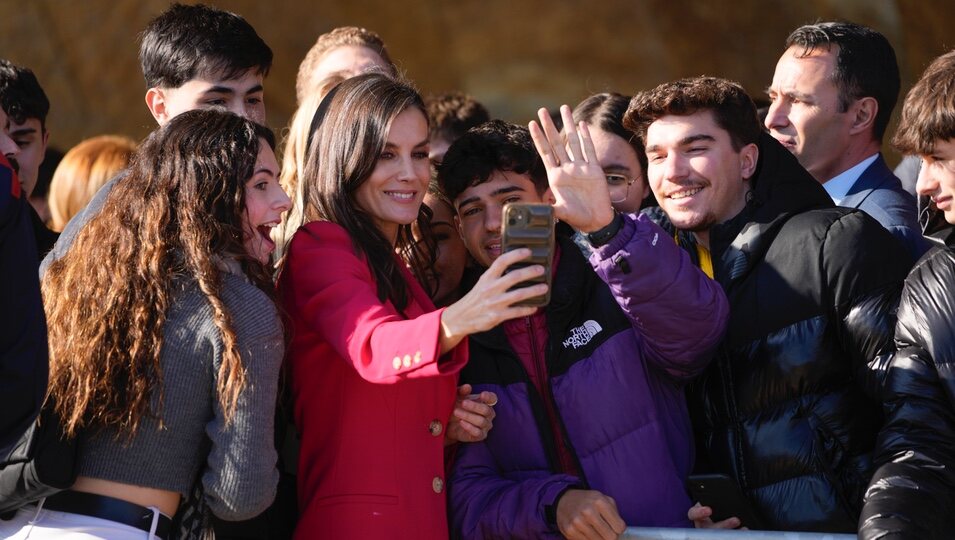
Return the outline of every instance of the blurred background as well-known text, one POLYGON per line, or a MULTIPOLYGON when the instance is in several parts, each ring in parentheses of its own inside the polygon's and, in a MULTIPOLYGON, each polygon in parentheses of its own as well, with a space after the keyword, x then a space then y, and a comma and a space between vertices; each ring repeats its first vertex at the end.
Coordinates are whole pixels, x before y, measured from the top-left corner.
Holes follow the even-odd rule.
MULTIPOLYGON (((955 3, 951 0, 744 0, 726 1, 650 0, 386 0, 297 1, 209 0, 209 4, 244 15, 274 51, 274 65, 265 85, 269 125, 280 134, 295 108, 294 84, 298 65, 319 34, 342 25, 364 26, 381 34, 398 66, 426 94, 458 89, 472 94, 497 117, 525 123, 539 106, 574 105, 589 94, 608 90, 629 94, 678 77, 707 74, 738 80, 756 98, 762 98, 788 33, 799 25, 819 20, 844 19, 871 26, 886 35, 895 47, 902 70, 902 96, 934 57, 955 47, 955 3)), ((48 123, 52 146, 65 150, 86 137, 104 133, 122 133, 139 140, 155 126, 143 102, 145 88, 138 62, 138 34, 149 20, 168 7, 168 0, 0 0, 0 56, 33 69, 52 102, 48 123)), ((890 166, 899 158, 889 154, 890 166)))

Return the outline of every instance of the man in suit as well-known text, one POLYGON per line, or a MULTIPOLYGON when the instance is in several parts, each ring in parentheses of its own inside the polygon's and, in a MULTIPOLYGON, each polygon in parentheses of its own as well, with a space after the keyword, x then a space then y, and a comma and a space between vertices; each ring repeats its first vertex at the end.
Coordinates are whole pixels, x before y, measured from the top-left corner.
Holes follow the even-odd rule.
POLYGON ((887 166, 881 152, 882 140, 899 93, 900 79, 895 53, 887 39, 875 30, 849 22, 824 22, 799 27, 787 38, 785 51, 777 63, 772 83, 767 90, 771 103, 764 123, 770 134, 794 154, 798 160, 823 186, 837 205, 866 211, 904 244, 916 259, 927 249, 917 223, 916 203, 887 166))

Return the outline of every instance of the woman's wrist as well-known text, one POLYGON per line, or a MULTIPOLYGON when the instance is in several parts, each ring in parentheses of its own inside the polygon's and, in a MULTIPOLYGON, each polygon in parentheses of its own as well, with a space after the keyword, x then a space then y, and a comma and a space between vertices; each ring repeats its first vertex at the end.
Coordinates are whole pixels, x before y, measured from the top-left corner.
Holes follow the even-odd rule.
POLYGON ((464 339, 466 335, 457 329, 456 318, 454 315, 454 303, 443 310, 440 319, 440 350, 441 354, 446 354, 464 339))

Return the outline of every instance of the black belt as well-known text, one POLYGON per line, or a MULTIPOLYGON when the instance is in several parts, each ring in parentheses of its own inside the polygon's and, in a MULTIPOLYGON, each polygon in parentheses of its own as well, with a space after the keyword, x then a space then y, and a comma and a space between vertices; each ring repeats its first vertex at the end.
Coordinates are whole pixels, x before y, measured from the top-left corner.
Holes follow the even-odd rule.
MULTIPOLYGON (((76 491, 65 490, 47 498, 43 505, 43 509, 72 513, 103 519, 126 525, 149 532, 153 523, 154 511, 148 508, 118 499, 106 496, 76 491)), ((167 516, 159 514, 155 536, 163 540, 169 536, 172 528, 172 520, 167 516)))

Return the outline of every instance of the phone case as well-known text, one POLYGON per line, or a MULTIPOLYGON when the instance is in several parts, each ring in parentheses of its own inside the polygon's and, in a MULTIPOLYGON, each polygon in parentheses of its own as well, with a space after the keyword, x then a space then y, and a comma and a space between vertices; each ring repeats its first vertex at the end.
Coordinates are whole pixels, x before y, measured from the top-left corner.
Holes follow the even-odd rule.
POLYGON ((544 266, 546 272, 532 280, 519 283, 515 288, 528 286, 538 283, 545 283, 549 286, 546 294, 528 299, 514 304, 524 306, 543 306, 549 304, 555 239, 553 206, 546 204, 520 203, 508 203, 503 207, 501 240, 502 253, 525 247, 531 249, 532 253, 530 258, 510 266, 508 271, 536 264, 544 266))

